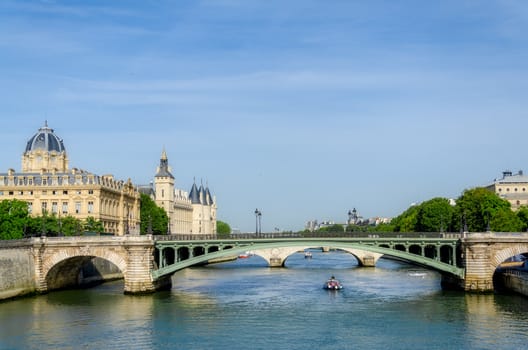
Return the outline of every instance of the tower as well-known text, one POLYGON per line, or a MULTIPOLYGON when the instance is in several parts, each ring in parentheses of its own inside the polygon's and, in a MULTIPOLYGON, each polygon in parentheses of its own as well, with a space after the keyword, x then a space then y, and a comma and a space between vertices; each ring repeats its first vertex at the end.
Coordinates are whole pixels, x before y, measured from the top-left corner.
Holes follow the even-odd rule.
POLYGON ((160 164, 157 170, 154 181, 155 199, 156 204, 161 207, 164 208, 170 220, 174 211, 174 195, 175 179, 168 164, 168 159, 165 150, 163 149, 160 160, 160 164))

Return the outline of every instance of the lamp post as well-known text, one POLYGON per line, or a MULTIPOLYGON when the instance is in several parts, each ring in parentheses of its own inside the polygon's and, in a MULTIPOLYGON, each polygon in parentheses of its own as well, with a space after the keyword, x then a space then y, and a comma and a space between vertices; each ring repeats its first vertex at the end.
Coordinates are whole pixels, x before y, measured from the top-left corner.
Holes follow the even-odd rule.
POLYGON ((256 224, 256 228, 255 233, 258 234, 259 229, 258 218, 259 212, 258 208, 256 208, 254 214, 255 214, 256 224))
POLYGON ((261 218, 262 214, 259 210, 258 216, 259 228, 259 233, 260 235, 262 230, 261 227, 261 218))
POLYGON ((257 207, 254 212, 256 220, 256 228, 255 232, 256 234, 260 234, 261 232, 261 218, 262 214, 260 210, 257 207))

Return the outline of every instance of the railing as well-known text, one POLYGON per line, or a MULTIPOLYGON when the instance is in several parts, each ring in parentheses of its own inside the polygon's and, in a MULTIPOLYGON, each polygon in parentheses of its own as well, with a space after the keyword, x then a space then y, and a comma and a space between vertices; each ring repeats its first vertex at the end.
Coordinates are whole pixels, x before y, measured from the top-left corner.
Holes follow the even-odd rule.
POLYGON ((306 238, 446 238, 453 239, 460 238, 460 233, 438 233, 422 232, 400 233, 389 232, 385 233, 353 232, 340 232, 318 233, 284 232, 274 232, 270 233, 255 233, 233 234, 226 237, 220 237, 217 235, 181 234, 161 235, 154 236, 155 241, 165 241, 198 240, 237 239, 246 239, 301 238, 299 239, 306 238))

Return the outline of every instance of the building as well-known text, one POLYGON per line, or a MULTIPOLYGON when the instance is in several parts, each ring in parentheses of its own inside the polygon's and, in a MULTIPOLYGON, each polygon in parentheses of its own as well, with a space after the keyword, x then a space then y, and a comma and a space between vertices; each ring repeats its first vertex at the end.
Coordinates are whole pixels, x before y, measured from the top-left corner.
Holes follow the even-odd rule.
POLYGON ((216 199, 212 197, 208 186, 204 187, 202 183, 199 188, 194 181, 190 193, 175 187, 175 178, 171 172, 166 152, 163 149, 159 165, 152 185, 139 187, 141 192, 150 195, 157 205, 165 209, 169 219, 168 233, 177 234, 216 234, 217 210, 216 199))
POLYGON ((487 189, 494 192, 502 198, 509 201, 513 210, 517 210, 520 206, 524 206, 528 205, 528 176, 524 175, 522 170, 519 170, 517 174, 514 174, 510 171, 504 171, 502 174, 502 178, 496 179, 490 184, 486 186, 487 189))
POLYGON ((126 233, 139 234, 139 222, 140 198, 139 193, 130 180, 126 181, 117 180, 111 175, 98 175, 76 168, 69 169, 69 161, 63 140, 56 135, 53 129, 49 128, 47 122, 28 141, 22 156, 22 169, 20 173, 10 168, 7 173, 0 173, 0 200, 11 200, 15 199, 27 202, 29 213, 33 216, 47 215, 70 216, 82 220, 92 217, 103 224, 105 232, 121 235, 126 233))

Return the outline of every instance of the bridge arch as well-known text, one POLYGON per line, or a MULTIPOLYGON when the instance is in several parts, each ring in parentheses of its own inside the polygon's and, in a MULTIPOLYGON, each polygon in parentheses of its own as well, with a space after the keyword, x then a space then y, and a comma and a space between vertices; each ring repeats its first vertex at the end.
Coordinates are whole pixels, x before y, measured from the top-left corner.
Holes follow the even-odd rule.
POLYGON ((495 271, 498 266, 503 262, 512 257, 518 255, 528 252, 528 244, 520 244, 516 245, 510 246, 501 250, 496 251, 492 258, 490 259, 490 263, 493 271, 495 271))
POLYGON ((76 248, 72 247, 48 253, 50 254, 43 259, 41 274, 42 277, 39 289, 48 291, 61 288, 72 287, 78 285, 78 275, 83 265, 89 262, 94 258, 99 258, 108 261, 117 267, 125 277, 127 270, 127 266, 126 259, 122 256, 114 251, 98 247, 91 248, 87 247, 76 248))

